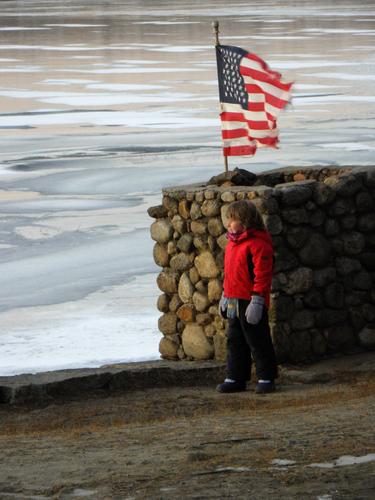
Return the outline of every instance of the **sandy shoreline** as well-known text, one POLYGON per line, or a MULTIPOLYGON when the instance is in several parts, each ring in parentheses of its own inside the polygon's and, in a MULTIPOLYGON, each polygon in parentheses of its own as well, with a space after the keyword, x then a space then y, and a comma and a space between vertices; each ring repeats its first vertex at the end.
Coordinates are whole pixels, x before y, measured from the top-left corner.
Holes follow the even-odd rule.
POLYGON ((375 407, 373 374, 374 354, 365 354, 325 361, 326 383, 318 382, 321 363, 299 370, 308 384, 298 381, 295 374, 281 382, 277 393, 266 396, 255 395, 251 384, 246 392, 232 395, 218 394, 212 386, 173 387, 136 390, 121 395, 66 401, 43 408, 0 407, 1 428, 0 495, 5 500, 16 498, 57 498, 68 500, 80 497, 96 500, 158 498, 162 499, 187 498, 286 499, 373 498, 375 449, 373 445, 372 418, 375 407))

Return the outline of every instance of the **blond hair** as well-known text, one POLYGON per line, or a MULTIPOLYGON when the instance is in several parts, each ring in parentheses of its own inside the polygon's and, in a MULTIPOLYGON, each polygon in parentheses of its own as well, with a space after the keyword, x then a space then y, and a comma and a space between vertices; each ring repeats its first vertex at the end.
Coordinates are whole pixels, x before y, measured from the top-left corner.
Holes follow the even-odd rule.
POLYGON ((247 200, 239 200, 241 201, 236 201, 230 204, 227 211, 227 218, 237 220, 247 229, 251 228, 256 229, 265 230, 265 226, 262 218, 255 205, 251 202, 247 200))

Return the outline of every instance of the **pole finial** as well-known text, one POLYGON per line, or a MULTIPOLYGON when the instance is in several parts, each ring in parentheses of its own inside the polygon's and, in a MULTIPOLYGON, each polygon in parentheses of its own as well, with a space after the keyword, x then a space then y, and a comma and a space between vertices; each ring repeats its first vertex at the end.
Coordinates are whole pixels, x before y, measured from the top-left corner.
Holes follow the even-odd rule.
MULTIPOLYGON (((219 38, 219 22, 216 20, 212 22, 212 25, 215 37, 215 47, 217 47, 220 45, 219 38)), ((228 160, 227 156, 224 156, 224 160, 225 172, 228 172, 228 160)))
POLYGON ((214 31, 215 39, 215 44, 216 46, 219 45, 219 23, 217 20, 212 22, 212 26, 214 31))

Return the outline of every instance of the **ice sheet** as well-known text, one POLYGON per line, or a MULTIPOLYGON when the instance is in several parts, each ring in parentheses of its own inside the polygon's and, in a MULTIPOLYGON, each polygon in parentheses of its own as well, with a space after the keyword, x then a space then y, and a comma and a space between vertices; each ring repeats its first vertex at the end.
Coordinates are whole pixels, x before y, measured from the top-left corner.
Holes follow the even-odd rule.
MULTIPOLYGON (((187 128, 201 128, 210 126, 219 127, 218 120, 213 118, 206 118, 196 117, 192 114, 184 113, 177 109, 175 110, 157 110, 152 113, 144 111, 96 111, 88 113, 83 112, 27 115, 5 116, 0 116, 0 127, 42 126, 54 125, 77 124, 81 123, 104 126, 117 125, 135 128, 136 127, 151 129, 159 128, 164 129, 187 128)), ((74 102, 82 106, 83 104, 78 97, 62 97, 58 98, 39 99, 42 102, 46 102, 51 104, 65 102, 63 103, 74 102)), ((130 101, 126 96, 120 97, 116 100, 116 95, 107 97, 108 99, 101 98, 100 104, 119 103, 126 103, 130 101)), ((85 105, 98 106, 98 100, 94 98, 86 98, 85 105)), ((156 104, 157 100, 150 100, 156 104)))
POLYGON ((158 346, 160 338, 157 328, 158 313, 155 307, 157 293, 154 274, 148 274, 137 278, 126 284, 116 287, 111 287, 89 295, 84 299, 57 305, 35 307, 31 318, 29 308, 19 308, 15 311, 0 313, 0 321, 2 325, 2 333, 0 337, 0 375, 11 375, 23 373, 32 373, 60 369, 87 367, 96 367, 112 363, 159 359, 158 346), (142 295, 142 302, 137 298, 142 295))

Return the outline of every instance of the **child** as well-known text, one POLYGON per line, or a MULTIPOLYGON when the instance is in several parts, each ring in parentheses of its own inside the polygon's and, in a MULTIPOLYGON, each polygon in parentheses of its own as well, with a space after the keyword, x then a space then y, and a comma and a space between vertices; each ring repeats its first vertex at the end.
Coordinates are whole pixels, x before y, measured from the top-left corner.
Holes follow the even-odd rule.
POLYGON ((224 393, 246 391, 246 382, 250 379, 252 358, 254 359, 258 381, 256 388, 256 393, 263 394, 275 391, 275 385, 274 381, 277 376, 277 363, 269 329, 267 309, 269 305, 273 265, 273 250, 271 237, 266 230, 261 217, 254 204, 248 201, 236 201, 229 205, 227 215, 229 219, 227 237, 229 241, 225 250, 224 269, 224 290, 219 306, 220 313, 228 319, 227 358, 227 379, 217 387, 218 391, 224 393))

